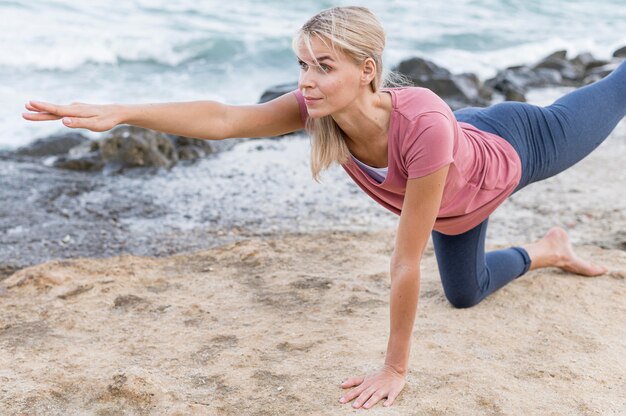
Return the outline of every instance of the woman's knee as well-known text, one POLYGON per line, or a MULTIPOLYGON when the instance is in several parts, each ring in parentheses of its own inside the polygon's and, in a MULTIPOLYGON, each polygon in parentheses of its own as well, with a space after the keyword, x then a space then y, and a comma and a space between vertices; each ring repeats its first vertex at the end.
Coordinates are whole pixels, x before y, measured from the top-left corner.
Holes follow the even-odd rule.
POLYGON ((441 275, 445 296, 452 306, 456 308, 468 308, 476 305, 482 300, 483 296, 482 292, 477 282, 479 281, 478 276, 469 272, 464 273, 458 271, 452 276, 441 275))
POLYGON ((458 309, 469 308, 474 306, 478 304, 482 299, 478 293, 470 291, 464 290, 449 291, 445 290, 444 292, 446 297, 449 302, 453 307, 458 309))

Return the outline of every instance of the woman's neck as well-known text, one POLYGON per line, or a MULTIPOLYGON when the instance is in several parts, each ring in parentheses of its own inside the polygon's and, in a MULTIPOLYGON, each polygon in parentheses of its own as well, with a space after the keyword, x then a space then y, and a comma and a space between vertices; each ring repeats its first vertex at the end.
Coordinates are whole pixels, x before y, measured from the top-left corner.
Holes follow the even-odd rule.
POLYGON ((379 91, 380 92, 364 94, 356 99, 346 110, 340 113, 333 114, 332 117, 346 135, 348 140, 354 147, 361 148, 379 144, 381 139, 387 137, 391 112, 391 98, 389 94, 385 92, 379 91))
POLYGON ((357 100, 345 111, 332 116, 335 121, 346 135, 346 144, 352 155, 361 161, 371 166, 380 167, 386 167, 388 158, 388 131, 392 108, 391 97, 389 93, 379 91, 378 93, 369 93, 357 100))

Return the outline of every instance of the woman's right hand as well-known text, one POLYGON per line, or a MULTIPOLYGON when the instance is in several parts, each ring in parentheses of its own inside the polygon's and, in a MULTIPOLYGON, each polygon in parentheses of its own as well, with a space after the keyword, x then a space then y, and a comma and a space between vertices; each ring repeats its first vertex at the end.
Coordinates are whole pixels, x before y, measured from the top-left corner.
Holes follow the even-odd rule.
POLYGON ((57 120, 62 119, 63 124, 70 128, 82 128, 97 132, 101 132, 109 130, 121 123, 120 110, 120 106, 116 105, 97 105, 75 102, 69 105, 60 105, 36 101, 30 101, 24 107, 32 113, 22 113, 23 118, 30 121, 40 121, 57 120))

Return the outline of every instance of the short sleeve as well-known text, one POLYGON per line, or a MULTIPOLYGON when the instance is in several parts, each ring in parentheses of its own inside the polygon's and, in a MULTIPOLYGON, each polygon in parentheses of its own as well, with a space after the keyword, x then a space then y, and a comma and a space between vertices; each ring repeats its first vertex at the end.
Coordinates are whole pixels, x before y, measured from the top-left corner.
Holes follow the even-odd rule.
POLYGON ((437 112, 427 112, 412 120, 411 124, 406 130, 406 135, 402 139, 403 143, 402 154, 407 172, 407 178, 411 179, 426 176, 434 172, 453 161, 454 137, 455 131, 453 122, 444 114, 437 112))
POLYGON ((293 92, 298 102, 302 122, 305 123, 308 117, 308 113, 305 101, 303 96, 300 90, 296 88, 293 92))

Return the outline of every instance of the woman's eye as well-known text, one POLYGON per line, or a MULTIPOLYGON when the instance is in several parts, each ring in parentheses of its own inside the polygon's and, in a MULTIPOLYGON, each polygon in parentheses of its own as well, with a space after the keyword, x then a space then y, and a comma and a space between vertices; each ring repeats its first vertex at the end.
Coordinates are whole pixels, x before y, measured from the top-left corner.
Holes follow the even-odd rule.
POLYGON ((307 65, 305 62, 301 61, 298 62, 298 63, 301 68, 306 69, 307 65))

